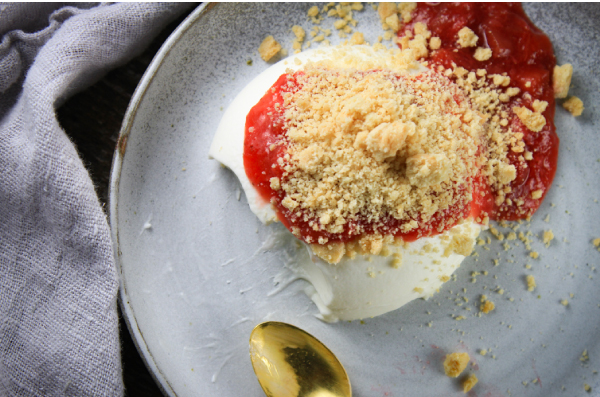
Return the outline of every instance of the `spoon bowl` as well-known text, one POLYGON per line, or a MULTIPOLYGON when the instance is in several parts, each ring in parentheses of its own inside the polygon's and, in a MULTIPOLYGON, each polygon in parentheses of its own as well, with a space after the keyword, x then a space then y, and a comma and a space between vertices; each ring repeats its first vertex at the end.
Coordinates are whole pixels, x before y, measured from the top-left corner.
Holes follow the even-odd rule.
POLYGON ((250 355, 254 371, 267 397, 352 397, 351 388, 349 379, 344 368, 337 358, 327 347, 314 337, 306 332, 292 325, 279 322, 265 322, 256 326, 253 330, 250 337, 250 355))

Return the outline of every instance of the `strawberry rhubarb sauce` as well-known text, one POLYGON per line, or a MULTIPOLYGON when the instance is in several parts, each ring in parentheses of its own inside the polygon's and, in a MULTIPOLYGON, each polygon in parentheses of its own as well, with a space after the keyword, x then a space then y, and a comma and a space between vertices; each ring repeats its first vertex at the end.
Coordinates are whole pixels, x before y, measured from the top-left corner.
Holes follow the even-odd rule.
POLYGON ((516 179, 501 188, 506 192, 499 192, 499 187, 491 183, 496 200, 489 217, 496 220, 515 220, 529 217, 536 211, 549 188, 555 175, 559 143, 554 124, 555 105, 552 78, 556 62, 550 39, 528 19, 520 3, 441 3, 434 5, 419 3, 411 15, 412 19, 399 30, 400 41, 407 47, 421 26, 425 25, 431 36, 440 38, 440 46, 421 59, 428 61, 430 67, 442 67, 446 70, 461 67, 478 75, 482 69, 489 75, 500 75, 509 78, 502 81, 498 76, 503 93, 517 88, 519 92, 503 103, 506 109, 508 124, 499 133, 505 133, 510 129, 514 132, 522 134, 523 150, 510 150, 507 155, 510 163, 516 167, 516 179), (546 123, 539 122, 542 118, 536 115, 541 114, 546 123))
MULTIPOLYGON (((282 75, 272 88, 250 112, 246 120, 246 135, 244 151, 244 167, 249 178, 262 197, 270 201, 276 208, 280 221, 297 235, 309 243, 322 242, 348 242, 362 235, 393 235, 407 241, 413 241, 421 237, 441 233, 468 216, 479 217, 484 204, 482 199, 473 201, 474 192, 479 193, 474 197, 481 198, 480 174, 466 173, 464 179, 432 181, 440 185, 438 189, 431 189, 436 201, 445 205, 431 211, 430 207, 420 205, 418 211, 411 211, 409 204, 403 211, 393 211, 390 206, 378 205, 375 214, 364 206, 358 211, 351 211, 351 216, 339 217, 333 227, 327 225, 344 200, 351 206, 356 196, 346 197, 353 187, 340 189, 338 198, 319 180, 330 179, 333 191, 349 177, 343 176, 336 178, 318 169, 332 166, 319 158, 320 146, 304 145, 298 156, 298 169, 306 168, 302 161, 309 155, 320 164, 307 172, 315 179, 310 189, 301 195, 312 195, 310 199, 331 201, 333 211, 316 211, 309 205, 298 208, 290 198, 297 189, 283 190, 281 186, 293 179, 295 173, 288 134, 289 118, 285 113, 292 105, 285 106, 285 96, 303 91, 303 82, 315 84, 304 72, 282 75), (409 217, 398 213, 406 211, 412 212, 409 217), (314 196, 315 190, 326 190, 314 196)), ((402 155, 397 152, 379 155, 366 147, 360 148, 361 132, 355 133, 346 127, 345 138, 350 138, 350 145, 345 146, 334 141, 341 140, 338 132, 344 130, 343 121, 334 123, 322 122, 327 126, 318 131, 313 141, 329 146, 329 139, 321 139, 325 135, 333 133, 335 137, 330 147, 335 147, 335 152, 344 151, 342 157, 355 157, 356 170, 351 170, 349 165, 340 166, 340 173, 373 173, 373 162, 385 163, 385 168, 403 168, 396 160, 402 155), (366 157, 356 153, 362 150, 367 151, 366 157)), ((422 75, 410 77, 390 73, 383 76, 385 82, 405 88, 413 88, 422 83, 437 84, 437 90, 455 92, 444 99, 453 104, 459 112, 468 108, 466 99, 453 83, 444 77, 433 75, 426 78, 422 75)), ((380 200, 387 194, 368 177, 360 177, 351 181, 355 184, 364 184, 368 188, 359 190, 369 201, 380 200)), ((327 76, 326 79, 338 78, 345 83, 353 79, 366 80, 375 72, 357 73, 348 79, 334 71, 317 70, 311 72, 327 76)), ((455 160, 475 165, 476 159, 474 151, 455 160)), ((332 100, 328 105, 332 107, 331 111, 338 120, 349 103, 341 104, 342 109, 336 109, 332 100)), ((392 202, 398 201, 400 190, 419 189, 406 184, 398 187, 397 197, 391 192, 392 202)), ((394 125, 410 129, 414 124, 374 123, 375 128, 394 125)), ((394 136, 390 134, 384 144, 394 147, 394 136)), ((400 177, 400 172, 385 172, 386 176, 396 178, 400 177)), ((344 90, 337 86, 329 88, 337 95, 344 90)), ((460 117, 449 113, 450 109, 444 109, 460 125, 460 117)), ((448 145, 459 145, 456 140, 446 139, 448 145)), ((479 141, 471 138, 474 150, 479 141)), ((422 185, 429 186, 431 181, 424 180, 422 185)), ((411 157, 428 159, 422 154, 411 157)), ((353 107, 349 112, 363 111, 353 107)), ((444 162, 448 156, 438 156, 444 162)), ((351 94, 349 102, 357 98, 351 94)), ((421 194, 420 199, 430 199, 421 194)), ((338 154, 329 153, 330 158, 338 154)), ((316 96, 323 95, 320 91, 316 96)))
MULTIPOLYGON (((420 4, 385 21, 398 24, 398 50, 388 50, 377 46, 352 50, 341 48, 324 61, 307 65, 299 71, 284 73, 247 115, 245 128, 244 167, 249 180, 262 197, 273 205, 281 222, 297 237, 312 245, 317 255, 319 245, 342 254, 323 258, 334 264, 356 244, 359 252, 379 254, 386 243, 397 241, 407 242, 441 233, 468 219, 484 225, 489 219, 512 220, 530 217, 539 206, 551 183, 556 169, 558 142, 553 123, 554 107, 552 76, 555 60, 549 39, 528 20, 519 4, 420 4)), ((458 242, 456 252, 462 251, 458 242)))

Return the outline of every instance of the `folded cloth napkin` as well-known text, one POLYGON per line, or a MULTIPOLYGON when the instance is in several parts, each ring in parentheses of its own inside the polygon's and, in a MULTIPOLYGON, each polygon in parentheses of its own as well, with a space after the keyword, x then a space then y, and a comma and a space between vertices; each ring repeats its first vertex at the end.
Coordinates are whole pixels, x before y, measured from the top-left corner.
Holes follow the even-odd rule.
POLYGON ((123 394, 116 299, 119 283, 114 261, 109 228, 90 179, 74 147, 57 122, 55 110, 67 97, 93 83, 109 70, 124 63, 140 52, 169 22, 189 8, 189 4, 130 3, 118 4, 78 4, 0 4, 0 379, 0 396, 117 396, 123 394))

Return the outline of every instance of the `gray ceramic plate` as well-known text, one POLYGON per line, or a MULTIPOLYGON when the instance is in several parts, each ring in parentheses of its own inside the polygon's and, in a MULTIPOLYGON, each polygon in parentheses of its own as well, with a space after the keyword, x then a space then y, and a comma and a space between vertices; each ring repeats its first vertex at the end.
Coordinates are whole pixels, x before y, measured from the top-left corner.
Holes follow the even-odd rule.
MULTIPOLYGON (((291 25, 312 26, 306 17, 307 4, 230 4, 202 6, 183 23, 159 52, 135 93, 122 130, 111 181, 110 217, 121 278, 121 298, 124 312, 142 355, 167 394, 181 396, 259 396, 262 392, 253 374, 248 355, 248 337, 255 324, 268 319, 290 322, 314 334, 331 348, 346 366, 356 396, 440 396, 463 395, 456 380, 444 376, 441 363, 446 352, 469 351, 476 364, 469 369, 481 380, 472 393, 479 396, 520 395, 585 395, 584 382, 590 385, 595 396, 600 390, 599 366, 600 282, 600 255, 590 242, 600 235, 600 189, 596 183, 600 170, 598 129, 600 94, 598 28, 599 9, 598 5, 538 4, 525 6, 530 17, 552 38, 559 63, 572 62, 575 70, 571 92, 583 99, 586 108, 583 116, 576 119, 559 107, 555 121, 562 144, 555 183, 532 223, 520 225, 520 231, 531 231, 532 248, 540 252, 540 259, 531 259, 520 241, 508 241, 509 251, 497 240, 468 259, 441 291, 429 301, 417 300, 395 312, 362 322, 326 324, 315 318, 316 308, 302 292, 303 281, 297 281, 275 293, 286 275, 278 250, 264 252, 259 249, 278 226, 264 227, 250 211, 235 175, 208 158, 207 150, 224 109, 246 84, 268 66, 255 51, 265 35, 272 34, 291 51, 291 25), (484 293, 497 305, 493 312, 478 318, 478 301, 484 293), (556 237, 546 249, 538 236, 550 228, 556 237), (525 276, 533 273, 539 286, 533 293, 526 290, 525 276), (590 361, 579 361, 586 348, 590 361), (474 278, 472 271, 487 272, 474 278), (461 314, 466 320, 453 320, 461 314), (567 307, 559 301, 569 299, 567 307)), ((376 13, 369 6, 357 16, 359 27, 370 43, 381 33, 376 13)))

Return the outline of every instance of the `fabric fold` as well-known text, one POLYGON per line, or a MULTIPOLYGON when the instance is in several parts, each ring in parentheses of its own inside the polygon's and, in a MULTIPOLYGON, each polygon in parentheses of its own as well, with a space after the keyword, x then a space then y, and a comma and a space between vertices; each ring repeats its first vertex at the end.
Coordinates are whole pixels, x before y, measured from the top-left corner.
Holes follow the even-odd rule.
POLYGON ((0 164, 0 395, 23 396, 119 396, 123 394, 118 323, 116 303, 119 282, 113 256, 109 227, 90 178, 76 150, 56 119, 55 107, 68 97, 92 84, 109 70, 125 63, 141 52, 166 25, 191 5, 185 4, 140 3, 78 5, 56 8, 31 3, 0 5, 0 164), (41 30, 28 32, 33 26, 41 30))

